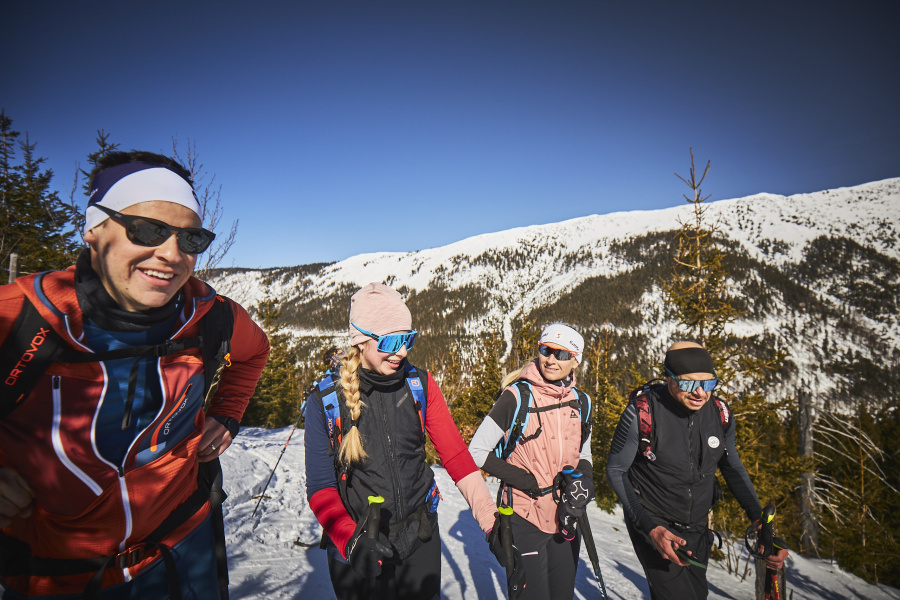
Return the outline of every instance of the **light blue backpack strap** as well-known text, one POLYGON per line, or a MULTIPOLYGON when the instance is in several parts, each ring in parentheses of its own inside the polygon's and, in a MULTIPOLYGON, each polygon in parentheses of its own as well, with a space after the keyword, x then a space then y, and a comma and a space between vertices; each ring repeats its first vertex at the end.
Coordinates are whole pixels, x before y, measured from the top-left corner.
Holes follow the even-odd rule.
POLYGON ((515 443, 513 436, 517 438, 525 431, 530 415, 529 409, 531 404, 531 399, 533 395, 533 391, 531 383, 520 379, 511 386, 516 399, 516 407, 509 428, 506 432, 504 439, 500 440, 495 448, 495 455, 500 458, 507 456, 512 449, 507 453, 507 449, 512 441, 514 447, 515 443), (522 404, 521 383, 528 387, 527 400, 524 410, 524 418, 519 429, 515 428, 520 413, 523 409, 522 404))

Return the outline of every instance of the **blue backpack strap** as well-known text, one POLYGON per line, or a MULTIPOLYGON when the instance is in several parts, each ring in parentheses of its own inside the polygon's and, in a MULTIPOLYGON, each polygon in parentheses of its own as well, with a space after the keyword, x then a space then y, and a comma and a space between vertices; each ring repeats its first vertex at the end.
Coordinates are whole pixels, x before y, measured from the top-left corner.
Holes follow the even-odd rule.
POLYGON ((426 434, 425 426, 427 413, 427 393, 423 382, 414 366, 409 365, 406 374, 406 382, 409 390, 413 397, 415 406, 419 415, 422 434, 422 443, 425 444, 426 434))
POLYGON ((341 420, 340 405, 337 390, 337 386, 329 369, 321 380, 316 385, 316 391, 315 396, 322 402, 325 425, 331 444, 329 455, 333 455, 337 450, 341 442, 341 420))

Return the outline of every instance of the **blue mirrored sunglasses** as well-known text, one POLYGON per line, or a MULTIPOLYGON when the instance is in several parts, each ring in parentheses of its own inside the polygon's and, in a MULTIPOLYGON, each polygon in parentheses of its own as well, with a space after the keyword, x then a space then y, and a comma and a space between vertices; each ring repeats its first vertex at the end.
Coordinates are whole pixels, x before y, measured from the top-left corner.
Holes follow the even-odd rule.
POLYGON ((374 339, 377 341, 377 349, 381 352, 391 354, 398 352, 404 345, 407 350, 411 350, 415 342, 418 332, 414 330, 408 333, 397 334, 377 335, 361 328, 351 322, 351 325, 361 333, 374 339))
POLYGON ((706 380, 691 380, 681 379, 677 377, 666 367, 665 371, 676 383, 679 390, 690 393, 695 391, 696 389, 701 388, 706 392, 710 392, 714 390, 719 382, 717 378, 706 380))
POLYGON ((570 360, 576 354, 568 350, 562 349, 552 348, 544 344, 539 344, 539 353, 546 357, 554 356, 557 360, 562 361, 570 360))

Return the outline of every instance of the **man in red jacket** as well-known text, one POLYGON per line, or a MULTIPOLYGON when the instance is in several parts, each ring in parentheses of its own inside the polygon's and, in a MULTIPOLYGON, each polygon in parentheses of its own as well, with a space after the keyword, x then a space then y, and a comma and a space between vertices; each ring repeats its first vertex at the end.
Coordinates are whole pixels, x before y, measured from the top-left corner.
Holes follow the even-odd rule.
MULTIPOLYGON (((0 346, 5 352, 22 332, 22 323, 40 319, 43 339, 53 339, 62 354, 45 365, 39 378, 0 419, 0 574, 4 600, 53 594, 55 598, 219 598, 228 594, 217 573, 216 532, 205 474, 231 442, 269 354, 268 340, 244 309, 191 275, 198 257, 211 243, 215 235, 201 227, 201 213, 188 172, 171 158, 138 151, 105 155, 94 170, 84 232, 88 247, 70 269, 27 276, 0 288, 0 346), (230 355, 220 355, 225 364, 212 398, 205 398, 211 379, 207 347, 231 325, 230 355)), ((31 366, 22 362, 3 377, 10 386, 31 366)))

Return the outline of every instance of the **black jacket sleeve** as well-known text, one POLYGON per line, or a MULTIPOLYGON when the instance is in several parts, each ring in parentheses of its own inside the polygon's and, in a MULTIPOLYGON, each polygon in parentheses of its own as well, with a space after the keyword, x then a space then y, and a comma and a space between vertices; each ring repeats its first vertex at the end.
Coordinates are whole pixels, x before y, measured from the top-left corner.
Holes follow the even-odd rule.
POLYGON ((732 426, 726 431, 724 436, 726 452, 720 460, 718 466, 729 489, 738 501, 740 505, 746 512, 750 520, 753 521, 761 517, 762 509, 754 488, 747 472, 739 457, 736 445, 736 423, 732 420, 732 426))
POLYGON ((628 472, 637 454, 639 446, 639 425, 637 417, 637 411, 633 404, 629 404, 621 416, 616 428, 612 442, 606 470, 608 479, 624 509, 626 518, 630 519, 638 528, 648 534, 656 525, 641 503, 628 476, 628 472))

